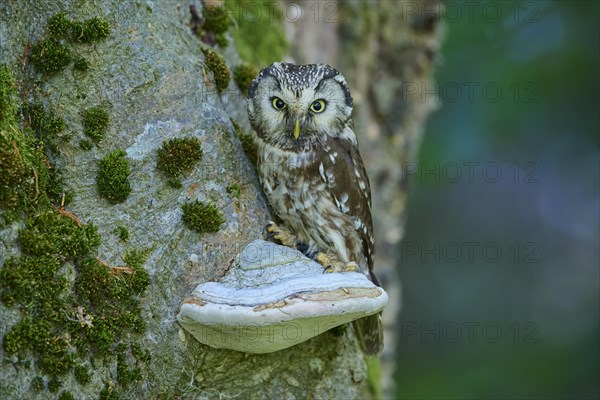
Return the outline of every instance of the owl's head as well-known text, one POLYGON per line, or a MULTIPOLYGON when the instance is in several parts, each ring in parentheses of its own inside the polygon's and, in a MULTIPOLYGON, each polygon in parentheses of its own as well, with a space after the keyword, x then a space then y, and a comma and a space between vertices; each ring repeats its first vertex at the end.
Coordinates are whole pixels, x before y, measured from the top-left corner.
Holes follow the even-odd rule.
POLYGON ((277 62, 263 69, 253 81, 248 91, 248 114, 252 125, 258 136, 264 140, 281 148, 309 148, 325 139, 325 135, 334 136, 341 135, 350 120, 352 111, 352 98, 345 79, 336 69, 324 64, 299 65, 277 62))

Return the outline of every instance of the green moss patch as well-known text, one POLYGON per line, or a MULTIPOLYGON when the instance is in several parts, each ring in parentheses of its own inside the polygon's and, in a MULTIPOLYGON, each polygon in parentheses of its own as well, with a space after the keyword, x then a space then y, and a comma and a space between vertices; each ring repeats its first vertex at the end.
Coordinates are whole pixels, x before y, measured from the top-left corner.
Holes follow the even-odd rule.
POLYGON ((230 79, 230 73, 224 58, 220 55, 214 51, 210 49, 202 49, 205 56, 205 64, 212 73, 214 78, 216 87, 219 93, 226 89, 229 83, 230 79))
POLYGON ((37 213, 27 218, 25 228, 20 231, 18 238, 23 257, 7 259, 0 273, 0 300, 7 306, 18 305, 24 316, 22 320, 12 327, 3 338, 3 348, 9 354, 21 354, 28 351, 36 354, 37 366, 42 372, 54 375, 63 375, 73 367, 74 354, 66 331, 72 306, 67 294, 69 290, 69 282, 64 275, 65 266, 78 260, 96 250, 100 240, 93 225, 80 226, 72 219, 64 216, 52 209, 37 213))
POLYGON ((87 151, 91 150, 93 146, 92 142, 86 139, 83 139, 79 141, 79 146, 82 150, 87 151))
MULTIPOLYGON (((66 126, 63 119, 50 111, 46 112, 44 108, 41 104, 33 104, 28 106, 26 119, 29 123, 35 137, 40 141, 44 148, 45 152, 51 155, 59 155, 59 145, 68 138, 62 135, 66 126)), ((48 157, 46 163, 48 172, 47 176, 48 182, 46 186, 46 193, 51 202, 58 204, 68 204, 72 197, 72 193, 63 189, 65 185, 64 180, 60 172, 56 169, 48 157)))
POLYGON ((23 130, 17 127, 15 117, 12 113, 16 108, 13 94, 15 90, 12 76, 5 66, 0 66, 0 104, 5 104, 9 112, 0 118, 0 207, 3 211, 4 220, 8 222, 18 217, 19 213, 29 210, 39 204, 46 204, 47 200, 59 205, 65 193, 65 204, 73 195, 63 189, 64 184, 63 179, 46 155, 47 150, 58 153, 59 134, 64 128, 63 119, 51 113, 46 113, 41 105, 32 106, 28 108, 28 116, 32 129, 23 130))
POLYGON ((59 400, 75 400, 75 398, 72 393, 68 391, 63 391, 59 397, 59 400))
POLYGON ((234 81, 242 93, 247 96, 249 88, 253 80, 257 75, 259 71, 255 68, 247 64, 242 64, 237 66, 234 70, 234 81))
POLYGON ((106 133, 110 120, 108 114, 104 108, 98 106, 89 109, 86 111, 83 119, 83 123, 84 133, 96 142, 101 141, 106 133))
POLYGON ((139 382, 142 378, 141 370, 137 366, 130 367, 130 366, 127 360, 127 355, 124 348, 117 355, 117 381, 122 387, 126 387, 135 382, 139 382))
POLYGON ((131 187, 129 179, 130 171, 130 167, 124 150, 114 150, 106 155, 100 162, 97 178, 97 185, 100 195, 108 200, 113 204, 125 201, 131 192, 131 187))
POLYGON ((45 157, 42 147, 33 136, 25 134, 10 124, 9 126, 0 126, 0 205, 5 211, 9 210, 13 213, 17 213, 37 203, 48 182, 48 169, 45 164, 45 157))
POLYGON ((226 9, 224 7, 213 5, 207 5, 203 11, 203 15, 204 21, 203 28, 207 31, 212 32, 216 34, 221 34, 225 33, 232 24, 232 21, 229 16, 226 9))
POLYGON ((76 221, 65 217, 54 210, 50 209, 34 214, 26 219, 25 229, 20 232, 18 237, 19 243, 23 252, 31 255, 40 257, 50 255, 58 255, 72 259, 84 256, 97 248, 100 243, 96 227, 92 224, 84 225, 83 227, 79 227, 76 221))
POLYGON ((29 105, 28 112, 28 116, 31 127, 35 132, 37 138, 43 142, 46 148, 54 153, 58 153, 59 149, 59 144, 61 139, 60 134, 64 131, 66 126, 63 118, 56 115, 52 112, 46 112, 44 107, 40 104, 29 105))
POLYGON ((66 38, 70 35, 71 31, 72 24, 70 20, 69 20, 64 13, 59 13, 50 18, 47 24, 47 30, 51 36, 57 39, 61 39, 66 38))
MULTIPOLYGON (((10 329, 3 339, 4 350, 9 354, 34 353, 41 372, 53 375, 62 375, 74 368, 76 359, 84 360, 90 350, 97 356, 111 355, 116 342, 128 331, 140 333, 146 329, 140 311, 139 297, 149 284, 149 276, 143 267, 147 252, 129 251, 124 256, 125 266, 112 267, 96 259, 94 255, 101 241, 93 224, 83 225, 57 211, 50 209, 27 218, 26 227, 18 234, 23 257, 8 259, 0 273, 0 300, 7 306, 19 306, 25 317, 10 329), (76 276, 73 283, 64 276, 67 265, 73 265, 76 276)), ((75 369, 76 379, 84 384, 91 379, 80 364, 75 369)))
POLYGON ((5 212, 5 217, 12 213, 16 215, 21 211, 26 210, 44 200, 46 196, 45 192, 49 181, 49 171, 46 161, 43 146, 33 135, 20 130, 13 125, 0 126, 0 206, 5 212))
POLYGON ((31 389, 38 392, 43 390, 45 389, 45 385, 44 381, 42 377, 37 376, 33 378, 31 382, 31 389))
POLYGON ((77 43, 92 43, 104 39, 110 35, 110 25, 106 20, 97 17, 81 22, 74 21, 71 24, 70 40, 77 43))
POLYGON ((130 236, 129 230, 124 226, 122 225, 117 227, 116 227, 114 231, 118 236, 121 241, 126 242, 129 240, 130 236))
POLYGON ((76 380, 80 385, 84 386, 90 383, 92 377, 90 373, 86 367, 82 365, 77 365, 74 369, 74 376, 76 380))
POLYGON ((55 377, 54 377, 48 381, 48 390, 52 393, 57 393, 60 389, 62 386, 62 382, 55 377))
POLYGON ((116 389, 116 388, 112 382, 108 383, 106 383, 104 387, 101 391, 99 395, 99 400, 119 400, 120 398, 116 389))
POLYGON ((202 160, 203 154, 199 140, 196 138, 176 138, 163 142, 162 146, 158 151, 157 163, 156 168, 168 178, 170 186, 181 187, 179 179, 186 171, 190 171, 198 162, 202 160))
POLYGON ((74 21, 70 19, 63 13, 59 13, 50 18, 47 25, 47 31, 54 39, 65 39, 72 43, 92 43, 107 38, 110 33, 110 24, 104 19, 95 17, 84 21, 74 21))
POLYGON ((127 331, 141 333, 145 331, 146 325, 140 314, 139 296, 149 284, 149 276, 142 266, 145 261, 146 256, 145 252, 130 252, 125 258, 126 266, 111 268, 94 258, 89 258, 81 263, 75 283, 83 305, 84 309, 93 311, 96 315, 89 326, 84 325, 79 327, 77 333, 87 336, 91 347, 96 354, 103 355, 111 354, 114 342, 127 331))
POLYGON ((51 38, 44 39, 32 46, 30 58, 33 65, 40 71, 50 75, 55 74, 63 70, 72 60, 71 50, 67 47, 56 40, 51 38))
POLYGON ((4 64, 0 64, 0 127, 5 127, 16 122, 17 108, 16 100, 17 96, 16 83, 12 74, 8 67, 4 64))
POLYGON ((41 104, 37 104, 29 106, 29 118, 31 127, 42 134, 56 136, 65 129, 65 124, 63 119, 51 112, 46 114, 46 112, 41 104))
POLYGON ((37 70, 45 74, 52 75, 61 71, 69 65, 73 60, 75 61, 74 68, 80 71, 84 71, 88 69, 89 65, 86 60, 78 56, 74 58, 71 44, 92 43, 104 39, 110 34, 110 25, 106 20, 99 18, 94 18, 83 21, 72 21, 63 13, 59 13, 50 18, 47 25, 46 30, 49 37, 40 40, 32 46, 30 57, 31 62, 37 70))
POLYGON ((200 233, 207 232, 215 232, 219 231, 221 226, 225 221, 223 214, 214 204, 207 204, 194 200, 196 201, 187 203, 182 206, 183 213, 182 220, 187 227, 200 233))

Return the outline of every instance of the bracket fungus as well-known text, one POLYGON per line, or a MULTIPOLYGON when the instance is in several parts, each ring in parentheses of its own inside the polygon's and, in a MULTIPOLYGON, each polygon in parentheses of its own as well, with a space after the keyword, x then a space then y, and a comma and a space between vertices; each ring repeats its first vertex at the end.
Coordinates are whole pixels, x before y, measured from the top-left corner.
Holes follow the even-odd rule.
POLYGON ((269 353, 287 348, 307 340, 332 328, 381 311, 389 299, 385 291, 371 282, 364 274, 356 272, 324 273, 322 266, 306 257, 299 251, 261 240, 255 240, 234 258, 226 275, 218 282, 208 282, 201 284, 181 303, 177 317, 180 324, 201 343, 216 348, 223 348, 250 353, 269 353))

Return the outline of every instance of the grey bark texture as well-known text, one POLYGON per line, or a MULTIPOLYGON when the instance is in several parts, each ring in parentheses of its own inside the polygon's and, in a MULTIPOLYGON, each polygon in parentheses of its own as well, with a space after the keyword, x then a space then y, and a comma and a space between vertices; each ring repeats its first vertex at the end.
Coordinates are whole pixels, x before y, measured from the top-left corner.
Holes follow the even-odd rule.
MULTIPOLYGON (((126 248, 113 231, 116 226, 124 223, 132 234, 128 246, 152 249, 145 267, 152 277, 141 303, 148 330, 137 339, 151 352, 152 360, 144 369, 142 381, 120 390, 121 398, 159 399, 172 398, 293 398, 345 399, 362 397, 367 379, 366 365, 351 329, 330 331, 290 349, 266 355, 253 355, 204 347, 182 330, 175 319, 179 302, 200 283, 222 277, 235 253, 259 236, 269 213, 254 173, 236 136, 230 118, 248 128, 245 99, 232 82, 226 91, 218 95, 211 77, 205 74, 200 42, 189 29, 189 4, 202 11, 201 2, 177 1, 31 1, 0 0, 0 59, 23 80, 28 68, 22 69, 24 44, 41 38, 48 18, 61 11, 81 19, 103 16, 111 23, 110 37, 81 51, 93 68, 82 77, 69 70, 39 83, 37 92, 28 94, 62 116, 75 137, 61 147, 59 165, 75 198, 68 209, 85 222, 94 222, 103 237, 98 256, 110 264, 119 264, 126 248), (175 137, 196 137, 201 141, 204 159, 184 180, 182 189, 172 189, 155 169, 158 148, 164 140, 175 137), (100 158, 116 148, 125 149, 132 168, 132 193, 124 203, 113 205, 98 196, 95 179, 100 158), (219 233, 198 234, 184 227, 181 218, 181 204, 194 199, 213 202, 223 211, 226 221, 219 233), (103 105, 112 119, 106 138, 90 151, 80 150, 82 108, 103 105), (243 188, 239 199, 226 193, 226 187, 235 182, 243 188)), ((340 52, 331 60, 314 59, 306 48, 297 62, 327 61, 341 70, 350 82, 356 103, 356 128, 373 187, 375 224, 378 243, 376 267, 392 297, 386 314, 386 372, 394 360, 394 324, 400 300, 395 268, 405 212, 406 186, 401 164, 413 160, 431 103, 421 101, 420 92, 407 94, 405 82, 429 82, 438 45, 438 34, 435 21, 423 21, 423 15, 406 15, 401 5, 410 1, 340 1, 336 6, 338 22, 322 27, 334 31, 333 40, 339 40, 340 52)), ((56 398, 58 394, 31 391, 31 382, 37 373, 33 364, 18 363, 0 350, 0 398, 56 398)), ((94 364, 92 383, 81 387, 70 374, 63 378, 63 387, 80 399, 95 398, 105 385, 115 381, 115 361, 110 359, 94 364)), ((8 256, 20 254, 15 235, 21 225, 15 224, 0 231, 0 265, 8 256)), ((0 305, 1 336, 19 319, 19 311, 0 305)), ((224 52, 230 68, 240 63, 232 45, 224 52)), ((311 42, 298 42, 298 36, 292 41, 296 54, 311 42)), ((391 376, 387 372, 385 387, 391 391, 391 376)))

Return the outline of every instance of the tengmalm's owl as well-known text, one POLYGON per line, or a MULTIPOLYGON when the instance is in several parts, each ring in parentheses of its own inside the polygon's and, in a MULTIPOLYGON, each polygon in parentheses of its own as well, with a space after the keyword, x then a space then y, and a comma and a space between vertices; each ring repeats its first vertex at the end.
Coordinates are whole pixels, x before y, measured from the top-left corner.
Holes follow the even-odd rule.
MULTIPOLYGON (((265 235, 268 239, 296 248, 322 264, 327 272, 358 270, 378 284, 372 271, 374 242, 372 226, 370 184, 359 152, 352 121, 352 98, 345 79, 336 69, 324 64, 300 65, 277 62, 261 71, 253 81, 248 93, 248 112, 251 124, 256 133, 257 165, 260 182, 280 225, 270 222, 265 229, 265 235)), ((354 326, 364 352, 376 355, 383 347, 383 338, 380 314, 355 321, 354 326)))

